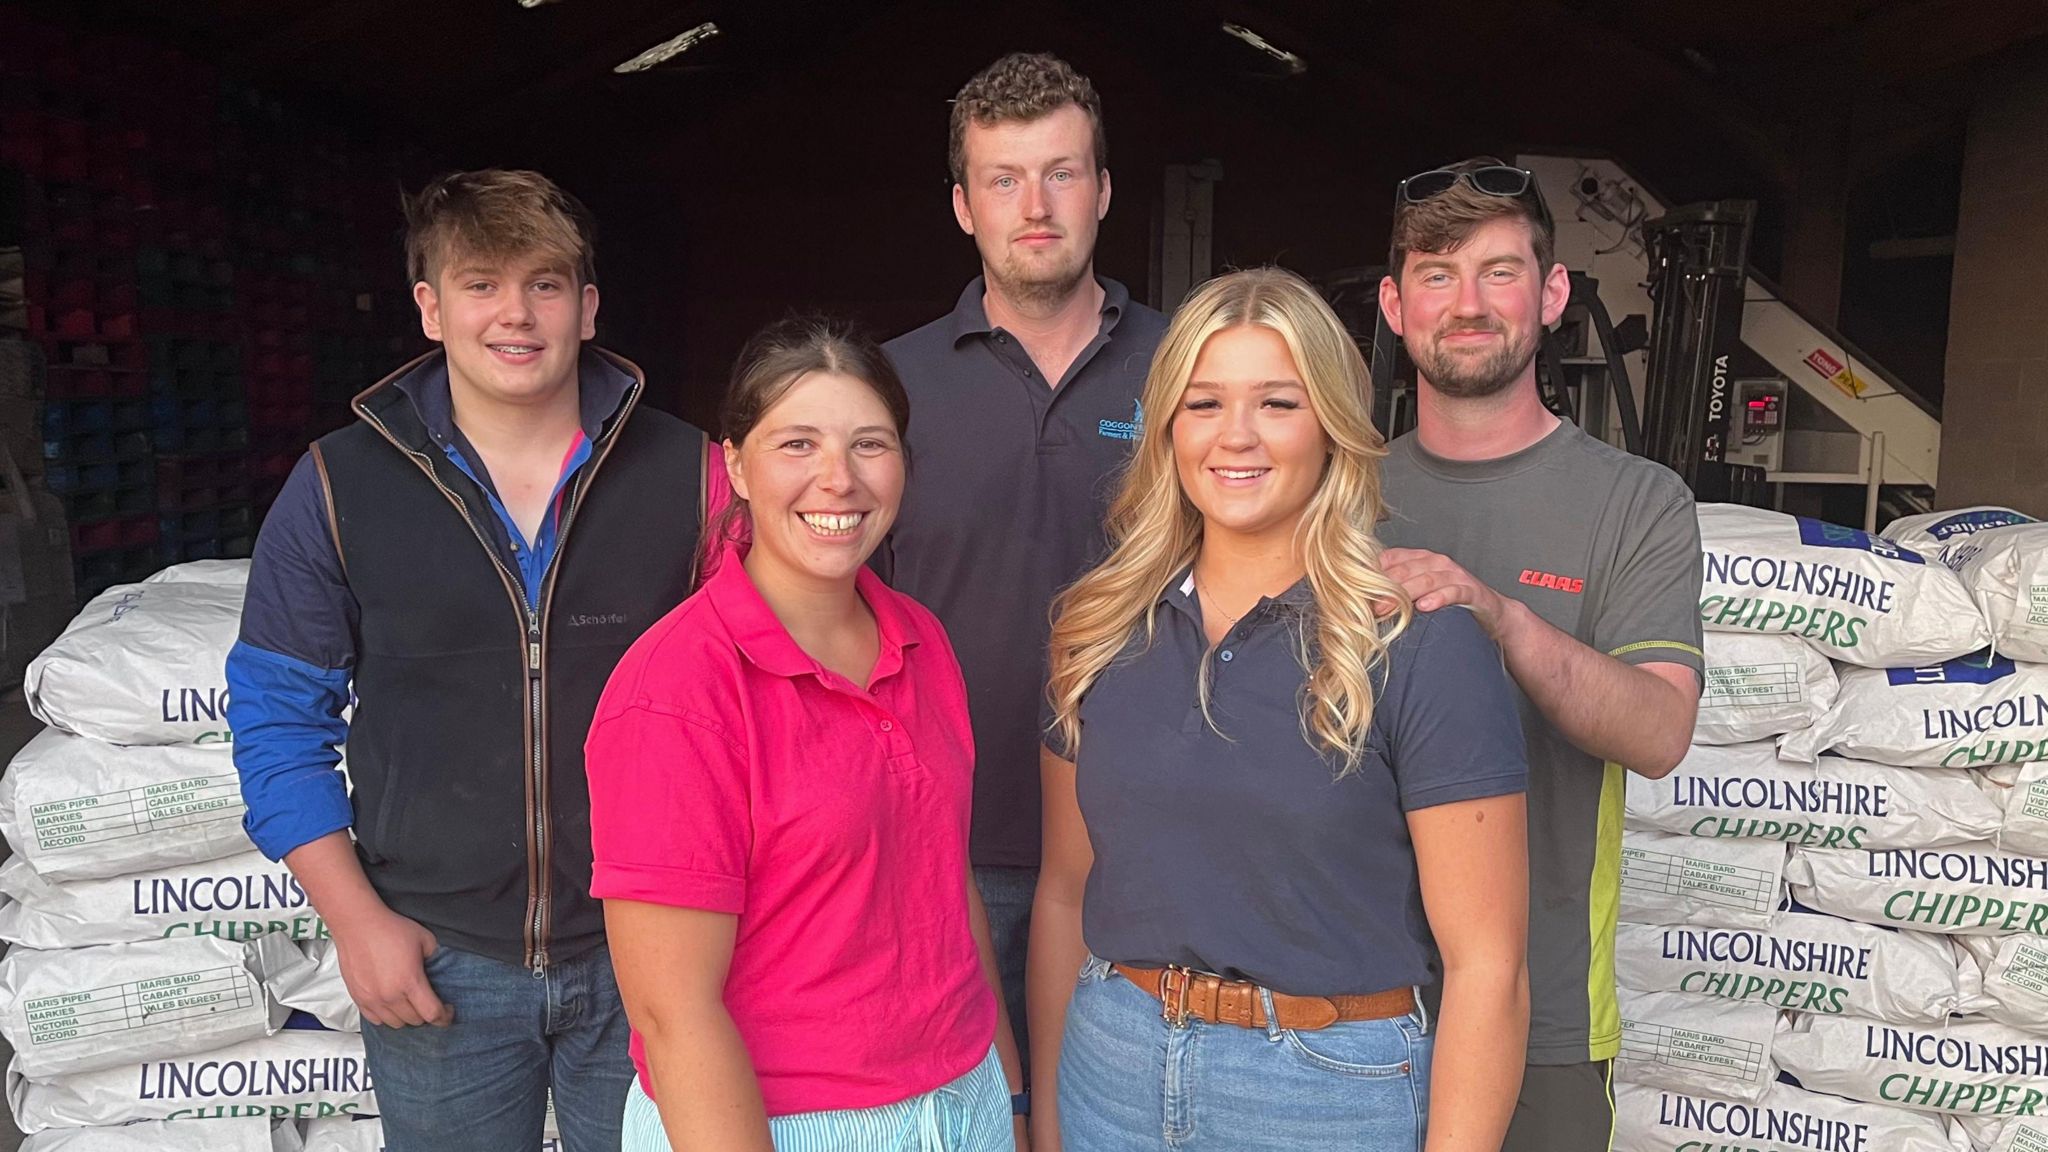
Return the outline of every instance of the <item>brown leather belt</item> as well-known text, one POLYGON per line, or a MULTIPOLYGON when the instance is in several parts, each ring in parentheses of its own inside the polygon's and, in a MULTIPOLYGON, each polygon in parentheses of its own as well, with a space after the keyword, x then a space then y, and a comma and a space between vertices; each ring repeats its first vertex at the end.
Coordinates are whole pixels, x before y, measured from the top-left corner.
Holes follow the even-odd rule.
MULTIPOLYGON (((1250 982, 1228 981, 1215 975, 1181 967, 1143 968, 1114 963, 1113 968, 1135 986, 1162 1002, 1162 1017, 1178 1027, 1191 1018, 1214 1024, 1229 1024, 1250 1028, 1266 1028, 1268 1023, 1259 985, 1250 982)), ((1292 1030, 1318 1030, 1339 1022, 1396 1018, 1414 1011, 1416 1004, 1412 988, 1399 988, 1365 995, 1301 996, 1270 992, 1280 1028, 1292 1030)))

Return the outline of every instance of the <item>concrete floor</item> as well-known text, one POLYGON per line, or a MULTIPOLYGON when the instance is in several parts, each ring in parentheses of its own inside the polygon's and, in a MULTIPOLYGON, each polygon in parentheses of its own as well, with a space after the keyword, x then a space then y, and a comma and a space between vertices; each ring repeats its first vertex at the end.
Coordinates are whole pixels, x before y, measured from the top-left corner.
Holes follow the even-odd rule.
MULTIPOLYGON (((19 686, 9 686, 0 691, 0 763, 10 761, 18 750, 41 729, 41 725, 30 715, 19 686)), ((11 1116, 0 1108, 0 1152, 15 1152, 23 1139, 13 1125, 11 1116)), ((12 1053, 4 1041, 0 1039, 0 1066, 12 1059, 12 1053)), ((10 849, 0 840, 0 859, 11 853, 10 849)))

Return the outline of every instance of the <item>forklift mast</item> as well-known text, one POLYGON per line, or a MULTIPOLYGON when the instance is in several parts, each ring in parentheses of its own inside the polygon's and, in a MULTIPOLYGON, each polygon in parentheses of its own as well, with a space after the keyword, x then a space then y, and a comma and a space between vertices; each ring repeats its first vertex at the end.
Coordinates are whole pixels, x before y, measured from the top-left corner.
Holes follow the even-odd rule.
POLYGON ((1741 340, 1748 246, 1756 207, 1753 201, 1733 200, 1690 205, 1642 223, 1649 264, 1648 290, 1653 310, 1644 395, 1643 454, 1675 471, 1701 500, 1762 503, 1766 496, 1763 469, 1727 462, 1730 437, 1736 433, 1734 377, 1741 340))

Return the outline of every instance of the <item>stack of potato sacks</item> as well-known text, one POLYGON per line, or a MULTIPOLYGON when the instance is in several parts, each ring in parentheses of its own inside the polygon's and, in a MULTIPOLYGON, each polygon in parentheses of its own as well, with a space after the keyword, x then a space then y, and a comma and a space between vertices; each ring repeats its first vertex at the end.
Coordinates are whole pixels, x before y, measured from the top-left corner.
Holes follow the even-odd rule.
POLYGON ((2048 527, 2002 509, 1975 509, 1908 519, 1879 535, 1735 505, 1699 507, 1706 568, 1700 604, 1709 669, 1692 751, 1664 780, 1628 776, 1616 976, 1621 992, 1622 1057, 1617 1065, 1617 1152, 1731 1147, 1766 1152, 2048 1151, 2048 774, 2038 762, 2048 758, 2048 527))
POLYGON ((0 776, 0 830, 14 854, 0 868, 0 937, 11 946, 0 964, 0 1029, 15 1052, 6 1075, 6 1098, 30 1151, 290 1152, 303 1146, 308 1123, 375 1113, 360 1035, 324 926, 287 869, 257 854, 241 827, 244 808, 231 755, 223 666, 238 629, 247 562, 204 562, 169 569, 143 583, 113 588, 94 599, 28 670, 24 690, 32 710, 46 725, 0 776))

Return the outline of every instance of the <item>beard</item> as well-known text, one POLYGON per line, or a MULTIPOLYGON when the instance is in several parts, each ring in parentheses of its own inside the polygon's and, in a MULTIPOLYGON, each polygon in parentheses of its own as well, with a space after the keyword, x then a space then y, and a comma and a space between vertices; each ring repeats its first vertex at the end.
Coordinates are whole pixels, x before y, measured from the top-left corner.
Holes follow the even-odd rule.
POLYGON ((1490 397, 1508 388, 1529 368, 1536 354, 1542 330, 1534 326, 1517 333, 1494 321, 1481 325, 1466 323, 1444 326, 1426 342, 1407 340, 1407 349, 1421 376, 1439 393, 1456 400, 1490 397), (1490 350, 1475 349, 1462 353, 1444 350, 1441 341, 1452 334, 1475 331, 1497 332, 1506 336, 1490 350))
POLYGON ((1048 309, 1068 300, 1085 279, 1088 269, 1087 250, 1078 246, 1061 251, 1053 260, 1032 260, 1013 252, 1006 252, 1000 260, 988 263, 988 274, 1005 298, 1023 306, 1048 309))

